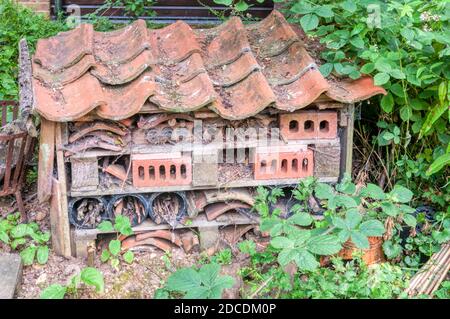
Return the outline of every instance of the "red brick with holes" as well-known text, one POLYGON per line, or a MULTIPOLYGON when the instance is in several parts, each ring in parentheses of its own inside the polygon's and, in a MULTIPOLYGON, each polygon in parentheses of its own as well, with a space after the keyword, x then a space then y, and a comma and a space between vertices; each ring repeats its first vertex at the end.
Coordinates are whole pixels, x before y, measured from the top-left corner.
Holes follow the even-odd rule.
POLYGON ((145 158, 145 156, 141 156, 133 158, 132 163, 133 185, 137 187, 168 186, 173 186, 190 185, 192 181, 192 168, 191 157, 186 156, 182 156, 178 158, 145 158))
POLYGON ((333 139, 337 137, 337 112, 333 111, 326 111, 318 112, 313 111, 309 112, 303 112, 291 114, 280 114, 280 131, 283 137, 289 140, 310 139, 333 139))
POLYGON ((314 162, 313 161, 313 150, 289 151, 281 151, 279 152, 261 152, 256 154, 254 169, 254 176, 256 180, 279 179, 290 179, 307 177, 313 175, 314 162))

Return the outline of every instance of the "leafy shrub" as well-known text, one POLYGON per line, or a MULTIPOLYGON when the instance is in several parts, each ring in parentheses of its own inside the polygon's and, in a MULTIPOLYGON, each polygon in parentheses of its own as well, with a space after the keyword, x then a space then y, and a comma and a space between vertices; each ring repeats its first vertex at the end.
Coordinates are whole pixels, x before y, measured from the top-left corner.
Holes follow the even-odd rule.
POLYGON ((9 246, 14 250, 20 251, 20 255, 25 266, 28 266, 33 264, 35 260, 40 264, 46 264, 48 260, 49 252, 48 242, 50 238, 50 232, 40 232, 38 223, 27 223, 29 224, 19 223, 20 217, 20 213, 7 215, 6 219, 0 218, 0 241, 9 246))
POLYGON ((0 100, 17 100, 18 90, 17 82, 18 70, 18 42, 23 38, 27 39, 31 52, 33 52, 38 39, 52 36, 61 31, 67 30, 67 27, 60 21, 50 21, 42 15, 38 15, 29 9, 22 6, 11 0, 1 0, 0 5, 0 42, 1 46, 0 55, 0 100))
POLYGON ((224 276, 220 275, 220 265, 214 263, 203 265, 200 269, 190 268, 181 268, 171 274, 163 288, 157 290, 155 294, 155 298, 164 299, 178 297, 182 297, 186 299, 220 299, 224 289, 231 288, 234 284, 234 279, 230 276, 224 276))

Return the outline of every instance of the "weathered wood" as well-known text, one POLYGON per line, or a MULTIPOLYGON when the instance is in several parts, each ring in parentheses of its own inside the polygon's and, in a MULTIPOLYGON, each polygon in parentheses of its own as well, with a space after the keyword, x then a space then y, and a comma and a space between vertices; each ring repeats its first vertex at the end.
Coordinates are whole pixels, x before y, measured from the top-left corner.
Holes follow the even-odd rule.
MULTIPOLYGON (((58 179, 52 179, 56 184, 54 188, 54 196, 52 196, 52 202, 51 223, 53 231, 56 235, 54 237, 54 241, 59 250, 55 252, 66 257, 72 256, 70 229, 68 210, 67 187, 67 176, 65 167, 63 151, 58 149, 56 152, 57 172, 58 179)), ((62 145, 63 128, 61 124, 57 122, 55 130, 55 139, 56 145, 62 145)))
POLYGON ((23 130, 28 131, 29 135, 33 137, 37 137, 38 133, 34 124, 31 116, 33 109, 33 100, 32 77, 32 69, 30 55, 26 39, 21 39, 19 43, 19 73, 18 77, 19 83, 19 96, 20 116, 21 120, 19 124, 23 130))
POLYGON ((340 164, 341 148, 339 143, 330 143, 329 145, 323 144, 325 145, 320 144, 309 148, 314 151, 314 177, 334 177, 338 178, 340 174, 340 164))
POLYGON ((39 144, 38 185, 38 199, 40 203, 46 202, 50 199, 52 192, 52 183, 54 164, 55 140, 55 123, 47 120, 43 118, 41 118, 40 140, 39 144))
POLYGON ((192 186, 215 186, 218 181, 218 155, 217 150, 208 151, 202 152, 196 152, 195 149, 192 154, 193 158, 193 175, 192 186))
POLYGON ((217 226, 208 226, 204 227, 200 227, 198 228, 200 243, 200 248, 202 251, 211 248, 215 247, 218 243, 219 239, 219 230, 217 226))
POLYGON ((77 159, 73 158, 71 160, 71 189, 75 191, 95 191, 99 185, 98 162, 96 158, 77 159))
POLYGON ((353 143, 354 125, 354 104, 348 104, 346 107, 346 111, 342 109, 343 114, 341 115, 347 117, 347 126, 343 128, 341 136, 341 145, 342 149, 341 156, 341 168, 340 177, 342 178, 345 172, 351 174, 352 168, 353 143))

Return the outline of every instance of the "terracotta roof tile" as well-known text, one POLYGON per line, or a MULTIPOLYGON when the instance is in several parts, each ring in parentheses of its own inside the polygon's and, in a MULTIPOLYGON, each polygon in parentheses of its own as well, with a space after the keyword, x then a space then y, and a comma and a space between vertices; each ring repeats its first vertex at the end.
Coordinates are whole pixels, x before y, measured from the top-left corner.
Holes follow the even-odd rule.
POLYGON ((106 119, 121 120, 138 112, 144 104, 150 102, 167 111, 176 112, 188 112, 207 106, 226 119, 242 119, 256 114, 269 106, 284 110, 292 111, 307 106, 324 93, 333 99, 343 102, 355 102, 379 94, 386 94, 383 89, 374 85, 371 78, 364 78, 354 81, 328 81, 321 75, 313 58, 309 55, 297 34, 278 11, 274 11, 267 18, 257 23, 245 26, 239 18, 235 17, 215 28, 193 30, 189 25, 180 21, 159 30, 147 29, 144 21, 139 20, 123 29, 106 33, 94 32, 91 25, 84 24, 73 30, 38 42, 36 54, 33 59, 33 70, 35 98, 35 109, 44 117, 53 121, 71 121, 92 112, 106 119))

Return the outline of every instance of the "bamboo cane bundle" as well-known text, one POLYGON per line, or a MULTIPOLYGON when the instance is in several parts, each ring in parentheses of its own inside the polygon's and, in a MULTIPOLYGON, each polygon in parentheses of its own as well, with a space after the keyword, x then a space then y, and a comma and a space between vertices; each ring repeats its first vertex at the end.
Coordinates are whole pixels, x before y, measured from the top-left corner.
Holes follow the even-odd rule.
POLYGON ((444 280, 450 269, 450 243, 445 243, 442 247, 440 251, 432 255, 432 256, 422 268, 423 269, 419 270, 411 280, 409 286, 406 290, 409 296, 414 296, 424 294, 430 295, 437 290, 442 281, 444 280))

